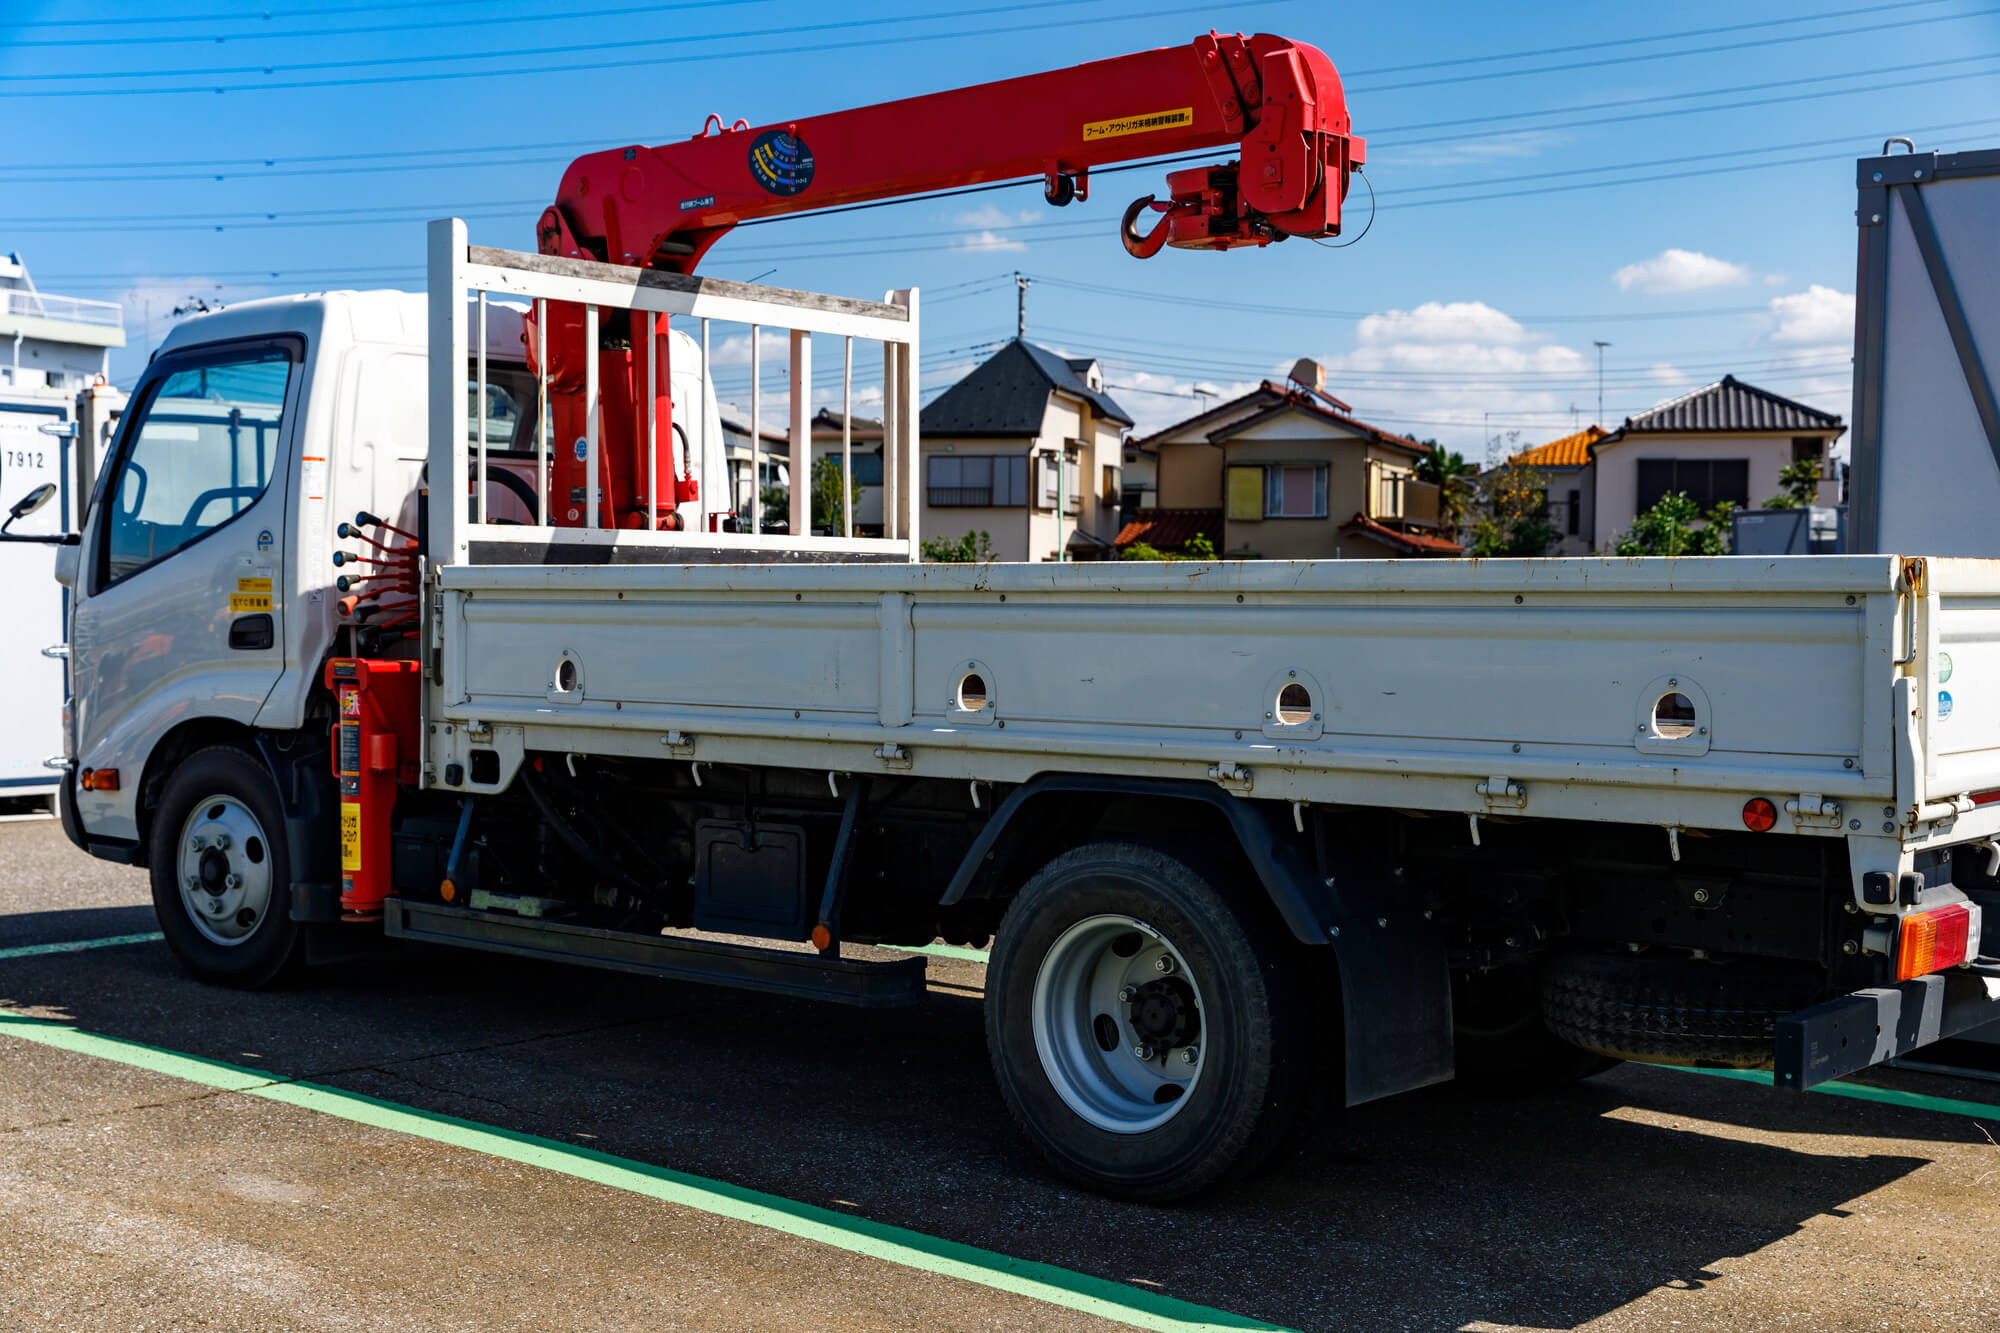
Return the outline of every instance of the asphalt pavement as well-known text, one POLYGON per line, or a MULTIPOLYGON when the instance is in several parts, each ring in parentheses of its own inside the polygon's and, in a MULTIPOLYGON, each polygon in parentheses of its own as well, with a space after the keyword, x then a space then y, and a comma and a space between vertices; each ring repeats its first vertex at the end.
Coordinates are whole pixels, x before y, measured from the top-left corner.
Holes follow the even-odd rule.
POLYGON ((981 1032, 979 963, 933 957, 929 1001, 917 1010, 872 1013, 477 955, 421 950, 320 970, 279 991, 247 995, 187 978, 153 931, 145 874, 81 857, 51 822, 0 828, 0 1329, 215 1330, 1287 1328, 1305 1330, 1992 1330, 2000 1312, 2000 1085, 1881 1070, 1866 1082, 1914 1094, 1916 1104, 1822 1094, 1789 1097, 1739 1081, 1629 1065, 1561 1091, 1501 1100, 1436 1089, 1338 1113, 1260 1179, 1200 1204, 1158 1209, 1110 1202, 1054 1182, 1016 1135, 991 1083, 981 1032), (128 940, 65 953, 39 946, 128 940))

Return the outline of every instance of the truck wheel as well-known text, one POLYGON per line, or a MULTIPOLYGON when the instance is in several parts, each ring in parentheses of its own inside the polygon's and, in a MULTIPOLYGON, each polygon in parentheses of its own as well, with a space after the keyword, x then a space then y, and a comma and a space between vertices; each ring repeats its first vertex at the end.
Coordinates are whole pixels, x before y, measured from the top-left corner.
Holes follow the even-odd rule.
POLYGON ((1480 971, 1455 971, 1452 976, 1456 1081, 1477 1091, 1523 1094, 1579 1080, 1616 1066, 1619 1060, 1577 1047, 1551 1033, 1543 1017, 1540 969, 1523 964, 1480 971))
POLYGON ((289 860, 282 817, 264 763, 253 754, 232 746, 214 746, 193 753, 169 776, 152 819, 149 855, 154 906, 166 941, 188 970, 206 980, 249 988, 268 985, 292 966, 300 953, 301 930, 290 918, 289 860))
POLYGON ((1549 1029, 1570 1043, 1607 1056, 1651 1063, 1768 1070, 1775 1059, 1775 1021, 1820 999, 1821 980, 1811 972, 1758 961, 1713 962, 1685 958, 1577 953, 1551 957, 1543 976, 1543 1005, 1549 1029))
POLYGON ((991 956, 985 1010, 989 1050, 1000 1089, 1016 1121, 1056 1170, 1094 1190, 1129 1199, 1158 1202, 1184 1198, 1255 1169, 1277 1146, 1305 1101, 1308 1082, 1298 976, 1281 966, 1291 942, 1260 917, 1235 905, 1207 878, 1165 852, 1109 841, 1078 848, 1052 861, 1025 885, 1003 919, 991 956))

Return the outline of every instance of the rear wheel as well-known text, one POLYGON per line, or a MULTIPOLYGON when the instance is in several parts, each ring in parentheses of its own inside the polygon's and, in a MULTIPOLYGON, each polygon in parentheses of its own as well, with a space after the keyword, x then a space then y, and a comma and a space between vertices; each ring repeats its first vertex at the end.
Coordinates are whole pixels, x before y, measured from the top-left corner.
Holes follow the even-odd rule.
POLYGON ((1246 911, 1185 863, 1153 848, 1100 842, 1069 852, 1044 867, 1022 890, 1001 924, 989 965, 986 1011, 989 1048, 1001 1091, 1018 1123, 1056 1170, 1092 1189, 1125 1198, 1162 1202, 1186 1197, 1251 1171, 1271 1154, 1304 1104, 1311 1081, 1295 972, 1280 965, 1292 949, 1251 903, 1246 911))
POLYGON ((149 853, 154 906, 167 943, 187 968, 205 979, 249 988, 270 984, 298 958, 301 932, 290 918, 289 862, 282 816, 265 766, 258 757, 232 745, 201 749, 182 762, 167 781, 152 818, 149 853))

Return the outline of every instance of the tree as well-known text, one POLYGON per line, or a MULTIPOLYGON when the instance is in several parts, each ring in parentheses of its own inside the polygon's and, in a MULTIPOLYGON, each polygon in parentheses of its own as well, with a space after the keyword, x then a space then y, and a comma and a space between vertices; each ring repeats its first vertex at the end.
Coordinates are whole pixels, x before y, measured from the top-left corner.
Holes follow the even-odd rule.
POLYGON ((789 512, 790 496, 788 488, 772 484, 764 484, 760 490, 762 531, 783 533, 789 531, 789 512))
POLYGON ((1613 538, 1613 553, 1620 556, 1655 556, 1726 555, 1730 550, 1731 516, 1736 506, 1725 500, 1703 515, 1696 503, 1684 492, 1671 492, 1661 497, 1649 510, 1637 516, 1631 528, 1613 538))
POLYGON ((961 539, 935 538, 924 539, 920 544, 921 557, 926 561, 948 563, 984 563, 994 559, 989 533, 982 531, 968 533, 961 539))
POLYGON ((1433 441, 1425 441, 1430 450, 1416 463, 1415 472, 1418 479, 1439 486, 1439 519, 1447 533, 1455 538, 1476 501, 1474 466, 1456 452, 1443 450, 1433 441))
POLYGON ((1126 561, 1172 561, 1193 560, 1210 561, 1218 558, 1213 542, 1205 533, 1197 533, 1180 551, 1163 551, 1145 542, 1133 542, 1122 551, 1119 558, 1126 561))
POLYGON ((1509 462, 1491 469, 1481 479, 1483 485, 1478 495, 1481 510, 1473 524, 1471 554, 1484 558, 1528 558, 1544 556, 1555 543, 1558 534, 1546 518, 1547 475, 1525 464, 1509 462))
POLYGON ((1779 477, 1784 493, 1765 501, 1766 509, 1793 509, 1810 507, 1817 494, 1820 478, 1820 461, 1816 458, 1805 458, 1796 461, 1780 470, 1779 477))
MULTIPOLYGON (((844 517, 842 488, 843 470, 839 461, 831 456, 825 456, 813 462, 810 488, 811 526, 814 531, 824 531, 839 535, 844 531, 844 517)), ((848 481, 846 500, 851 507, 859 508, 863 488, 848 481)))

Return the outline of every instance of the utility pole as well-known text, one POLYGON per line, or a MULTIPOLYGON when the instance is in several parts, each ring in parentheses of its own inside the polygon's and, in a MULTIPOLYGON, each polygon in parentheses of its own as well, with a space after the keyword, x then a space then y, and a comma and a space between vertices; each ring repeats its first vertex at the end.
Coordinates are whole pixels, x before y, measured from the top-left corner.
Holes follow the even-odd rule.
POLYGON ((1593 341, 1598 354, 1598 387, 1597 424, 1601 429, 1604 419, 1604 395, 1603 386, 1604 364, 1604 350, 1613 344, 1605 341, 1593 341))
POLYGON ((1026 326, 1026 305, 1027 293, 1032 280, 1018 271, 1013 274, 1017 290, 1017 339, 1025 340, 1026 326))

